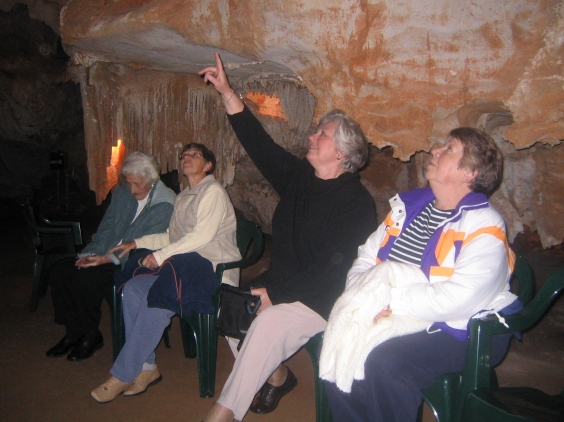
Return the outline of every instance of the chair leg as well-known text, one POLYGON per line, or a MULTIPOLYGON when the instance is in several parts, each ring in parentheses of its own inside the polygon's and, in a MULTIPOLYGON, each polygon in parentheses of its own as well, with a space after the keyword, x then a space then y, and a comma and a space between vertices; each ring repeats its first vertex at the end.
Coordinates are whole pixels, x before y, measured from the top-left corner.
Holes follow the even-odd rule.
POLYGON ((38 299, 44 298, 47 293, 49 281, 48 279, 49 271, 56 261, 54 261, 47 256, 43 260, 39 282, 37 291, 38 299))
POLYGON ((419 407, 416 422, 423 422, 423 417, 424 401, 422 401, 419 407))
POLYGON ((171 330, 171 326, 172 322, 171 322, 164 331, 163 334, 163 341, 165 345, 166 348, 171 348, 170 340, 169 335, 169 331, 171 330))
POLYGON ((125 342, 125 328, 123 320, 122 291, 117 291, 116 286, 111 286, 111 300, 109 300, 110 304, 111 316, 112 340, 113 348, 113 360, 115 361, 121 350, 125 342))
POLYGON ((33 277, 32 286, 32 290, 30 304, 30 311, 32 312, 36 311, 38 305, 39 297, 39 289, 41 282, 41 273, 42 273, 44 257, 42 255, 36 254, 35 260, 33 277))
POLYGON ((318 333, 309 340, 304 347, 308 352, 312 360, 314 372, 315 387, 316 407, 316 422, 333 422, 332 415, 323 382, 319 377, 319 348, 323 338, 323 333, 318 333))
POLYGON ((209 398, 214 397, 215 393, 216 364, 217 358, 217 314, 193 314, 189 320, 190 325, 194 331, 197 351, 198 368, 200 392, 200 397, 205 398, 209 398))
POLYGON ((184 318, 180 318, 180 325, 183 345, 185 357, 188 358, 193 359, 197 357, 197 345, 194 331, 191 326, 189 322, 184 318))
POLYGON ((430 408, 437 422, 447 422, 452 421, 454 409, 454 403, 460 383, 460 374, 452 373, 436 378, 433 384, 422 392, 424 400, 430 408))

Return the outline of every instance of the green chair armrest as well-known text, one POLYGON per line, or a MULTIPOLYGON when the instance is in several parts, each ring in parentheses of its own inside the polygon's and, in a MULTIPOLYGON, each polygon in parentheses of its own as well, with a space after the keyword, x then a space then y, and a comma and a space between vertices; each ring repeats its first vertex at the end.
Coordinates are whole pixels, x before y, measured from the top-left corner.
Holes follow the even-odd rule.
POLYGON ((245 265, 245 260, 238 260, 240 261, 236 261, 225 263, 223 263, 217 264, 216 269, 216 275, 218 279, 220 282, 222 281, 223 273, 226 270, 237 268, 242 268, 248 265, 249 264, 245 265))
POLYGON ((61 227, 70 227, 73 233, 74 241, 76 245, 82 245, 83 241, 82 238, 81 227, 80 222, 72 221, 56 221, 50 220, 43 216, 40 216, 40 219, 46 224, 50 226, 61 227))

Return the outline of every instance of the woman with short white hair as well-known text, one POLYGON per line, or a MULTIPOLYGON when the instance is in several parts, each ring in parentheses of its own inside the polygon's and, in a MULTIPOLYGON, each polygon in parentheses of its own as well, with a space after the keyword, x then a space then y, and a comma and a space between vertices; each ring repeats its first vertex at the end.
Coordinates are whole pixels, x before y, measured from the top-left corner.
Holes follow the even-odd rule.
POLYGON ((89 244, 78 255, 79 259, 74 262, 66 260, 54 266, 49 275, 50 284, 55 312, 55 322, 66 326, 66 334, 58 343, 46 352, 47 357, 61 357, 67 355, 68 361, 79 361, 89 358, 104 345, 102 335, 98 328, 101 316, 100 306, 106 291, 113 283, 114 272, 122 268, 130 255, 126 254, 122 257, 108 252, 110 248, 140 236, 162 232, 168 227, 176 194, 159 180, 160 168, 154 156, 135 151, 124 160, 120 173, 120 184, 111 190, 112 200, 89 244))

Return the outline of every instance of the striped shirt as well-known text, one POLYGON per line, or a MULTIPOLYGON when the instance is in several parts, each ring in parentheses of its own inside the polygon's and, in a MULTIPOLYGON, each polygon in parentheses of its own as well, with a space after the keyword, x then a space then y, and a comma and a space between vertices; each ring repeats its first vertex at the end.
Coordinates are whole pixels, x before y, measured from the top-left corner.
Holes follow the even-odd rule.
POLYGON ((452 210, 443 211, 434 207, 434 200, 428 204, 402 233, 398 237, 389 254, 388 259, 390 261, 402 262, 420 266, 423 253, 426 246, 430 238, 442 222, 452 214, 452 210))

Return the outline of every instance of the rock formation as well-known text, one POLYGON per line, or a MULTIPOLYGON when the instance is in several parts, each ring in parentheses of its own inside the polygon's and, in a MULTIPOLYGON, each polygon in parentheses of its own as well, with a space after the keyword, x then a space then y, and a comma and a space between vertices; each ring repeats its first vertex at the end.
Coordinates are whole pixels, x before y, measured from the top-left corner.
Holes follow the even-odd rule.
POLYGON ((221 156, 218 176, 230 189, 236 204, 267 227, 276 197, 249 166, 227 123, 219 97, 195 75, 196 71, 213 62, 213 51, 220 51, 233 85, 258 112, 278 143, 295 151, 305 147, 310 126, 329 108, 343 108, 359 121, 373 146, 373 162, 361 175, 383 214, 387 197, 396 191, 423 185, 420 172, 425 153, 454 127, 464 125, 482 128, 494 137, 507 156, 504 183, 493 199, 507 219, 511 240, 526 227, 538 232, 545 247, 562 243, 564 228, 558 223, 562 211, 562 169, 564 129, 564 77, 563 66, 564 19, 563 0, 466 0, 338 1, 204 0, 70 0, 61 11, 61 32, 64 49, 73 60, 72 73, 81 86, 85 120, 85 132, 91 188, 104 197, 104 168, 109 162, 110 147, 122 136, 127 150, 138 149, 156 154, 164 168, 174 169, 180 144, 195 139, 208 143, 221 156), (277 117, 267 117, 256 94, 281 102, 277 117))

